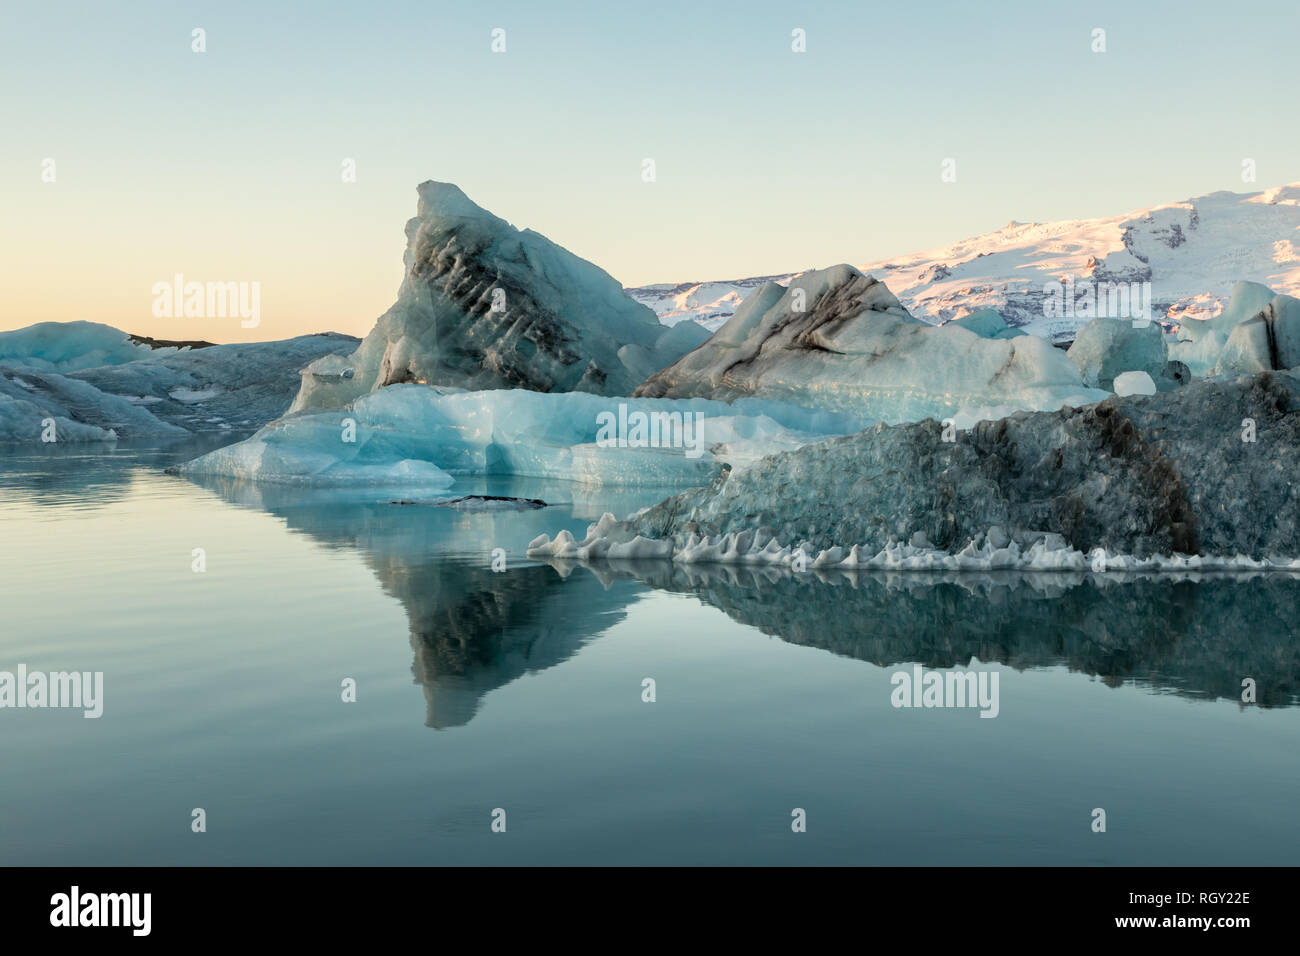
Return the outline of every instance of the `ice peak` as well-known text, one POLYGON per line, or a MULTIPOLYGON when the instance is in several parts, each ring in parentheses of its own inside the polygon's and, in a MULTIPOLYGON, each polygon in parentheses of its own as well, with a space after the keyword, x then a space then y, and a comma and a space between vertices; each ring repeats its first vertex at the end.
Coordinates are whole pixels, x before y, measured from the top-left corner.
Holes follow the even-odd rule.
POLYGON ((349 357, 320 359, 303 373, 303 385, 290 411, 338 408, 370 392, 395 384, 412 383, 479 389, 520 388, 541 391, 583 391, 609 395, 629 395, 639 382, 701 343, 708 332, 690 322, 671 332, 647 308, 625 295, 620 284, 601 269, 530 229, 521 230, 473 202, 456 184, 428 180, 419 185, 417 215, 406 223, 405 275, 396 301, 349 357))
POLYGON ((477 219, 492 221, 499 220, 496 216, 476 204, 455 184, 430 180, 422 183, 417 187, 419 199, 417 213, 418 219, 443 218, 454 218, 477 219))
POLYGON ((832 287, 843 285, 862 277, 864 274, 854 266, 846 263, 840 263, 821 270, 814 270, 806 275, 815 276, 823 280, 832 287))

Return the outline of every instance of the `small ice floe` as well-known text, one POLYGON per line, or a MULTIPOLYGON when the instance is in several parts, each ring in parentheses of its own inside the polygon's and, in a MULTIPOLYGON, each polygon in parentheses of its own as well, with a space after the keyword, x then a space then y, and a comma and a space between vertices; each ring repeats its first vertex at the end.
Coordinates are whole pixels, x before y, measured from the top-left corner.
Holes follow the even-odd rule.
POLYGON ((169 392, 170 397, 175 400, 187 404, 192 404, 207 401, 222 393, 219 388, 211 387, 203 389, 193 389, 186 387, 177 387, 169 392))
POLYGON ((545 501, 537 499, 487 495, 470 495, 449 499, 418 500, 412 499, 396 499, 389 502, 398 505, 426 505, 449 508, 455 510, 469 512, 509 511, 540 509, 548 506, 545 501))
POLYGON ((156 396, 148 395, 141 395, 139 396, 122 396, 130 403, 136 405, 150 405, 159 403, 164 400, 156 396))

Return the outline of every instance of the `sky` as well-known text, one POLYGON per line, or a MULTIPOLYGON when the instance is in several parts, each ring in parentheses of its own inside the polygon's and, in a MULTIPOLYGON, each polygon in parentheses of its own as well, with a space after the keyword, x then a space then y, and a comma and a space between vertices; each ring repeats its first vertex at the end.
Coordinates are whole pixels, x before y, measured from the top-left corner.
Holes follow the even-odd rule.
POLYGON ((69 3, 8 3, 0 30, 0 330, 49 320, 89 319, 158 338, 250 342, 330 329, 363 336, 395 298, 417 182, 454 181, 478 204, 597 263, 626 286, 773 274, 892 257, 996 229, 1007 222, 1105 216, 1224 189, 1244 192, 1300 180, 1300 124, 1295 124, 1294 39, 1300 18, 1296 2, 1214 3, 798 3, 786 2, 522 3, 69 3), (261 321, 250 329, 237 317, 158 316, 155 287, 179 274, 188 281, 257 283, 261 321), (1255 160, 1257 183, 1242 183, 1245 158, 1255 160), (793 52, 794 30, 804 30, 806 51, 793 52), (955 160, 956 181, 941 178, 946 159, 955 160), (505 52, 492 51, 496 29, 504 30, 505 52), (195 28, 204 30, 205 51, 193 51, 195 28), (1094 52, 1096 29, 1105 30, 1105 52, 1094 52), (646 159, 654 160, 654 182, 643 180, 646 159))

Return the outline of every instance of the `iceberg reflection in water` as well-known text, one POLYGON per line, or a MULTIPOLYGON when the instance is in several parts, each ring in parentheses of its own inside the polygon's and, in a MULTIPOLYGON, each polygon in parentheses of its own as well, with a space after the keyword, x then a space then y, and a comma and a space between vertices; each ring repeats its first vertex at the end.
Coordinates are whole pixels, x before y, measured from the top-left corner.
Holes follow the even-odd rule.
POLYGON ((161 469, 198 448, 147 449, 120 442, 113 450, 40 450, 0 458, 0 575, 6 580, 0 666, 104 673, 103 718, 34 709, 1 713, 0 764, 18 785, 0 789, 0 852, 8 861, 56 864, 811 863, 1288 863, 1292 852, 1300 662, 1290 635, 1300 607, 1300 582, 1290 575, 882 574, 654 564, 547 565, 524 559, 525 546, 542 531, 581 531, 606 510, 625 515, 652 502, 660 491, 592 490, 564 482, 481 479, 459 482, 447 495, 503 495, 548 501, 545 508, 458 511, 393 488, 348 492, 184 480, 161 469), (931 672, 973 668, 999 677, 997 719, 981 719, 975 708, 895 709, 890 672, 931 672), (491 833, 490 812, 508 808, 509 835, 491 833), (1089 813, 1106 807, 1111 832, 1092 834, 1089 813), (207 809, 209 834, 190 833, 190 811, 207 809), (1240 704, 1242 679, 1255 680, 1259 706, 1240 704), (791 834, 793 807, 807 810, 808 831, 791 834), (191 572, 193 548, 207 549, 207 573, 191 572), (340 701, 342 679, 356 679, 356 703, 340 701), (657 701, 643 701, 645 679, 656 681, 657 701))
POLYGON ((1241 698, 1243 678, 1255 680, 1261 706, 1294 705, 1300 692, 1300 644, 1292 639, 1291 624, 1300 612, 1300 574, 1289 572, 1223 573, 919 572, 793 571, 761 567, 650 562, 604 562, 598 566, 552 560, 555 571, 570 580, 580 568, 608 585, 630 577, 654 587, 695 596, 741 622, 786 641, 885 666, 912 661, 930 667, 964 667, 973 659, 1022 669, 1058 665, 1098 677, 1113 687, 1129 681, 1191 697, 1241 698))
MULTIPOLYGON (((319 507, 304 506, 302 492, 213 480, 206 484, 235 502, 254 504, 287 519, 290 528, 331 543, 358 546, 387 592, 400 600, 410 618, 415 677, 426 688, 429 727, 457 726, 471 719, 483 694, 524 674, 559 664, 623 617, 623 609, 643 592, 637 585, 688 595, 767 635, 884 667, 907 662, 934 667, 966 667, 972 659, 1019 669, 1062 666, 1117 686, 1126 682, 1193 698, 1241 699, 1243 679, 1252 678, 1259 706, 1289 706, 1300 700, 1300 644, 1292 639, 1292 622, 1300 619, 1300 573, 859 572, 811 570, 801 573, 767 567, 673 563, 669 561, 529 562, 494 573, 485 557, 492 541, 519 540, 529 527, 547 527, 553 515, 541 510, 528 521, 505 520, 513 531, 497 530, 498 522, 479 515, 460 544, 437 509, 398 509, 322 491, 319 507)), ((573 495, 578 485, 527 482, 528 493, 551 500, 573 495)))

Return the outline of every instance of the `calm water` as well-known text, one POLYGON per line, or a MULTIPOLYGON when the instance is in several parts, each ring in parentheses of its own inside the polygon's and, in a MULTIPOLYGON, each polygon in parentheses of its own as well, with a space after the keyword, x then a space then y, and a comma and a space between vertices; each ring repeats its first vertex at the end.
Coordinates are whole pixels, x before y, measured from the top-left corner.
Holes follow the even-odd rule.
POLYGON ((104 717, 89 721, 73 710, 0 710, 0 862, 15 864, 843 863, 848 864, 1294 864, 1300 861, 1294 797, 1299 790, 1300 580, 1280 577, 1186 581, 1050 576, 796 576, 649 565, 591 570, 526 562, 522 549, 538 533, 566 527, 578 534, 605 509, 623 513, 663 496, 536 481, 468 482, 462 491, 538 497, 556 504, 540 511, 468 514, 422 505, 395 505, 381 492, 346 495, 217 483, 199 486, 161 470, 197 451, 118 448, 111 452, 0 449, 0 669, 104 671, 104 717), (1000 715, 982 720, 974 709, 895 709, 889 676, 899 669, 968 667, 973 660, 999 673, 1000 715), (1242 678, 1258 682, 1259 704, 1240 704, 1242 678), (207 833, 190 832, 194 807, 207 811, 207 833), (791 832, 792 808, 806 810, 807 832, 791 832), (506 549, 508 570, 490 570, 492 548, 506 549), (1095 807, 1107 810, 1107 833, 1090 830, 1095 807), (506 810, 506 833, 491 832, 493 809, 506 810), (342 702, 343 679, 356 680, 357 702, 342 702), (193 549, 205 549, 207 572, 192 572, 193 549), (655 680, 656 702, 642 702, 643 679, 655 680))

